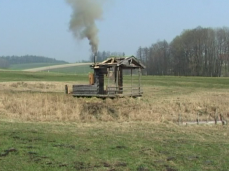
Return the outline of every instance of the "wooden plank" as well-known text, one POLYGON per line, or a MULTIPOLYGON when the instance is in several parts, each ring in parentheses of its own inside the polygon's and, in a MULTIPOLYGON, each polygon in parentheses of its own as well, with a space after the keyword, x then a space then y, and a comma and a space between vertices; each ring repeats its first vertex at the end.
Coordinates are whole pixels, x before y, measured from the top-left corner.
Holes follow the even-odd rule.
POLYGON ((97 92, 97 90, 73 90, 73 92, 97 92))
POLYGON ((74 88, 72 89, 76 91, 79 90, 93 90, 97 91, 97 88, 74 88))
POLYGON ((119 98, 128 97, 126 96, 131 97, 140 97, 143 95, 130 95, 116 94, 103 95, 97 94, 72 94, 73 97, 90 97, 105 98, 119 98))
POLYGON ((91 91, 89 90, 97 91, 97 86, 95 85, 73 85, 73 91, 82 91, 86 90, 89 91, 87 90, 91 91))
POLYGON ((95 94, 96 95, 98 93, 96 92, 90 91, 92 92, 86 91, 81 91, 83 92, 78 91, 77 92, 73 92, 73 94, 82 94, 80 95, 85 94, 95 94))
POLYGON ((226 121, 216 121, 218 122, 212 121, 202 121, 196 122, 198 121, 195 121, 191 122, 184 122, 181 124, 186 125, 199 125, 206 124, 207 125, 218 124, 223 125, 221 124, 226 124, 226 121))
POLYGON ((73 87, 96 87, 98 85, 84 85, 78 86, 74 85, 73 87))
POLYGON ((91 89, 87 88, 89 89, 73 89, 73 91, 91 91, 89 90, 93 91, 97 91, 97 89, 91 89))

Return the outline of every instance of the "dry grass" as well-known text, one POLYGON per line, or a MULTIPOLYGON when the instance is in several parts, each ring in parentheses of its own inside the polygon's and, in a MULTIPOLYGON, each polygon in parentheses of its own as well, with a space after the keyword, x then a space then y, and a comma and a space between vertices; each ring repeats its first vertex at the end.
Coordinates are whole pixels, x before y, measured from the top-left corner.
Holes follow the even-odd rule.
MULTIPOLYGON (((65 84, 72 84, 74 83, 72 82, 56 82, 38 81, 28 81, 24 82, 1 82, 0 85, 0 91, 15 91, 19 92, 23 91, 42 92, 64 92, 64 88, 65 84)), ((74 82, 75 85, 77 83, 75 82, 74 82)))
POLYGON ((120 122, 133 121, 145 121, 164 122, 171 121, 176 122, 178 119, 178 113, 182 114, 183 121, 194 121, 197 117, 197 113, 200 113, 200 120, 212 120, 215 115, 215 111, 222 114, 226 120, 229 116, 229 94, 226 90, 208 91, 201 89, 195 90, 184 88, 167 88, 158 86, 156 87, 145 87, 143 92, 146 92, 142 98, 132 99, 133 98, 109 99, 104 100, 95 98, 74 98, 63 93, 65 83, 53 82, 13 82, 9 83, 0 83, 0 118, 15 120, 29 121, 50 122, 60 121, 67 122, 79 122, 116 121, 120 122), (25 92, 29 90, 33 92, 25 92), (55 93, 48 93, 50 92, 57 92, 55 93))

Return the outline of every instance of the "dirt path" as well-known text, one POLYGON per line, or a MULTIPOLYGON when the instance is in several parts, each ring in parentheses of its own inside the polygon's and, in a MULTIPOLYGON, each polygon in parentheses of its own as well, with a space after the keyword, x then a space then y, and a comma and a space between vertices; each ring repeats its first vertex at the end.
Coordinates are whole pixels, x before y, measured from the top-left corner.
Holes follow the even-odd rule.
POLYGON ((28 69, 22 71, 36 72, 48 70, 60 68, 65 68, 69 67, 78 66, 90 65, 93 63, 76 63, 72 64, 67 64, 59 65, 49 66, 36 68, 28 69))

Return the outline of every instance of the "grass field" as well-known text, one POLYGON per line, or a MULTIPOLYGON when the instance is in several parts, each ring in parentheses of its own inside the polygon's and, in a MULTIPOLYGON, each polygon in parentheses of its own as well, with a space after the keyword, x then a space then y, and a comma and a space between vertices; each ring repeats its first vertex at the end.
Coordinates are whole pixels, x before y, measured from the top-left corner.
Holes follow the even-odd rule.
POLYGON ((87 80, 87 76, 85 75, 67 74, 57 73, 36 72, 31 72, 13 71, 1 71, 0 74, 0 82, 9 81, 7 82, 18 81, 77 81, 77 80, 81 81, 85 81, 87 80))
POLYGON ((59 65, 62 63, 33 63, 29 64, 18 64, 10 65, 10 68, 8 69, 13 70, 22 70, 34 68, 43 67, 48 66, 59 65))
POLYGON ((93 72, 93 71, 89 66, 89 65, 87 66, 78 66, 70 67, 55 69, 50 69, 49 72, 59 73, 72 74, 88 74, 89 72, 93 72))
MULTIPOLYGON (((217 114, 221 114, 227 121, 229 117, 229 80, 225 78, 220 78, 153 76, 143 76, 142 81, 144 92, 143 98, 100 99, 92 98, 74 98, 64 94, 64 84, 88 84, 88 76, 75 74, 14 72, 0 71, 0 170, 63 170, 81 170, 116 171, 129 170, 140 171, 163 170, 167 171, 206 170, 229 170, 229 160, 228 156, 229 150, 229 125, 210 125, 178 126, 178 116, 182 116, 182 121, 196 121, 198 112, 200 121, 212 120, 217 114)), ((126 78, 125 84, 130 84, 130 79, 126 78)))
POLYGON ((0 159, 1 169, 5 171, 16 170, 28 171, 32 170, 36 171, 41 170, 53 171, 60 170, 97 170, 101 171, 114 170, 120 171, 127 170, 135 171, 162 170, 168 171, 183 170, 191 170, 195 171, 200 170, 217 170, 221 171, 229 169, 229 163, 228 152, 229 147, 228 138, 228 127, 216 126, 209 126, 179 127, 175 125, 171 125, 151 123, 106 123, 82 124, 70 124, 18 123, 2 122, 0 124, 1 133, 0 146, 0 159))
MULTIPOLYGON (((229 88, 229 79, 226 77, 185 77, 165 76, 143 76, 142 79, 142 85, 153 86, 174 87, 187 87, 199 89, 199 88, 220 89, 225 89, 229 88)), ((78 74, 58 73, 59 68, 58 70, 57 68, 56 72, 47 73, 47 72, 29 72, 7 71, 1 71, 0 74, 0 82, 7 81, 75 81, 88 82, 88 72, 85 73, 87 74, 78 74)), ((125 80, 126 83, 130 83, 130 77, 128 77, 125 80)), ((80 68, 84 68, 87 66, 77 66, 80 68)), ((92 70, 88 70, 89 72, 92 70)), ((136 79, 138 79, 137 77, 136 75, 136 79)), ((71 66, 70 69, 72 69, 71 66)))

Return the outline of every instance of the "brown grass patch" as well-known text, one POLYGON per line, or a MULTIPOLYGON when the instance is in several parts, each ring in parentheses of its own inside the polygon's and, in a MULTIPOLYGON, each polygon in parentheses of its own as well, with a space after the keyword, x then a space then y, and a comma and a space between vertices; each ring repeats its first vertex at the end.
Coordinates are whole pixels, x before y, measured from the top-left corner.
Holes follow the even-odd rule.
POLYGON ((64 87, 65 83, 53 82, 14 82, 10 83, 0 83, 0 118, 5 118, 13 120, 49 122, 54 122, 58 121, 67 122, 79 122, 116 121, 120 122, 133 121, 148 121, 161 122, 170 121, 177 122, 178 118, 178 114, 181 114, 183 121, 195 121, 199 112, 200 120, 213 120, 216 111, 224 116, 225 119, 229 117, 229 93, 225 90, 209 91, 198 89, 200 90, 190 90, 178 88, 179 89, 173 88, 169 89, 164 87, 145 87, 145 93, 143 97, 134 99, 132 98, 108 99, 86 98, 73 98, 72 96, 64 94, 64 87), (35 90, 39 92, 22 92, 22 90, 35 90), (59 93, 48 93, 53 92, 61 92, 59 93), (12 92, 8 90, 15 90, 12 92))
MULTIPOLYGON (((20 92, 24 91, 31 92, 64 92, 64 86, 67 84, 72 84, 74 83, 72 82, 56 82, 38 81, 29 81, 23 82, 23 81, 21 82, 0 82, 0 91, 15 91, 20 92)), ((77 83, 75 82, 74 82, 75 85, 77 83)))

